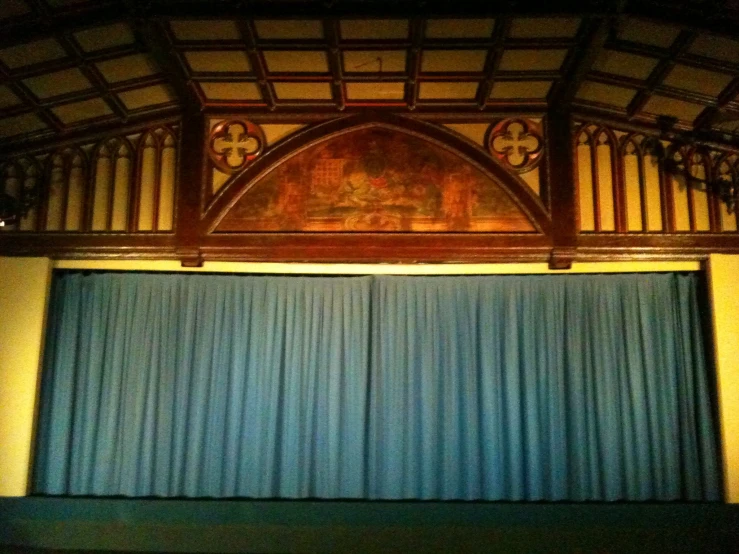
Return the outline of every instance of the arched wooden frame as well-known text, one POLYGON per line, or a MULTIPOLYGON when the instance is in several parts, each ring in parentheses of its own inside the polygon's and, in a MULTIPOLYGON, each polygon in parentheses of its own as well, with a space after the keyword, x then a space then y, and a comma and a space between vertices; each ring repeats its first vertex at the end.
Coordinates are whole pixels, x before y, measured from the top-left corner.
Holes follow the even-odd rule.
POLYGON ((381 127, 412 135, 441 147, 465 160, 499 184, 526 215, 537 232, 548 236, 551 232, 551 219, 542 202, 520 178, 510 173, 486 153, 467 141, 440 127, 390 114, 363 113, 334 120, 308 128, 288 138, 266 152, 245 169, 237 173, 225 183, 206 208, 202 221, 202 229, 207 233, 212 233, 231 208, 258 180, 289 158, 317 144, 356 130, 374 127, 381 127))
POLYGON ((577 147, 584 144, 590 148, 591 176, 591 181, 593 197, 593 210, 594 228, 593 232, 598 233, 603 232, 602 225, 599 179, 599 165, 597 147, 601 136, 605 137, 605 142, 601 143, 610 146, 610 165, 612 184, 614 219, 614 231, 604 231, 620 233, 625 232, 627 228, 625 220, 623 166, 616 136, 610 129, 590 123, 583 123, 573 134, 572 150, 573 166, 573 176, 577 180, 576 209, 578 220, 578 229, 581 229, 580 216, 581 211, 579 190, 580 190, 577 147), (581 143, 583 135, 587 138, 581 143))
POLYGON ((649 232, 649 213, 646 168, 647 159, 652 155, 658 162, 658 179, 660 206, 660 213, 662 224, 662 230, 657 232, 664 233, 674 228, 673 206, 672 191, 665 178, 664 168, 661 159, 664 153, 661 145, 655 137, 647 136, 641 133, 631 133, 620 138, 619 157, 621 168, 620 181, 622 185, 623 203, 623 215, 627 231, 629 221, 626 185, 626 165, 625 160, 627 155, 635 155, 637 159, 637 163, 640 195, 641 217, 641 232, 649 232), (632 154, 627 153, 629 146, 633 146, 634 150, 632 154))
MULTIPOLYGON (((18 183, 18 200, 22 202, 25 179, 25 173, 24 169, 21 165, 19 160, 11 160, 4 163, 0 168, 0 193, 10 195, 7 186, 8 181, 12 179, 16 179, 18 183)), ((20 219, 17 222, 11 225, 4 225, 3 231, 16 230, 20 228, 20 219)))
POLYGON ((82 214, 82 221, 80 221, 80 231, 85 230, 85 208, 90 200, 90 167, 87 155, 80 147, 66 147, 51 153, 45 162, 45 168, 43 176, 43 183, 37 221, 37 230, 41 232, 47 232, 49 202, 51 190, 52 177, 54 169, 61 167, 62 175, 62 196, 61 229, 54 232, 65 232, 68 207, 71 174, 75 160, 80 159, 83 183, 82 214), (58 160, 62 161, 60 167, 55 165, 58 160))
MULTIPOLYGON (((115 195, 116 167, 119 160, 125 158, 121 153, 121 148, 125 149, 131 164, 128 177, 129 205, 134 173, 133 156, 135 149, 129 140, 125 137, 113 137, 99 142, 94 148, 90 168, 90 191, 86 208, 86 217, 87 223, 85 230, 92 231, 95 193, 98 186, 97 177, 98 165, 101 158, 103 149, 108 149, 108 166, 110 173, 111 194, 108 200, 107 219, 105 227, 106 232, 112 230, 115 195)), ((128 226, 126 232, 132 230, 128 226)))
POLYGON ((129 199, 129 217, 128 224, 129 232, 139 232, 138 226, 141 202, 141 188, 143 176, 143 163, 145 150, 149 147, 154 147, 154 156, 152 214, 153 212, 152 230, 147 232, 157 232, 159 224, 159 202, 161 190, 161 173, 163 152, 169 139, 172 143, 172 147, 177 148, 177 138, 173 130, 168 126, 160 126, 146 131, 139 137, 136 152, 136 156, 129 199), (150 139, 154 142, 151 146, 146 144, 150 139))
MULTIPOLYGON (((704 178, 708 184, 712 181, 713 173, 713 162, 708 151, 700 147, 692 147, 687 150, 687 157, 685 160, 685 166, 689 175, 693 175, 693 168, 698 165, 703 166, 704 178)), ((706 192, 708 204, 709 226, 709 232, 715 232, 721 228, 719 223, 720 217, 719 212, 718 199, 708 185, 706 185, 706 192)), ((695 208, 695 191, 693 186, 688 186, 688 198, 690 213, 690 224, 691 232, 697 232, 697 220, 695 208)))
MULTIPOLYGON (((733 182, 735 187, 739 187, 739 154, 737 153, 728 152, 717 157, 712 168, 712 176, 717 178, 722 174, 721 169, 725 163, 728 170, 729 179, 733 182)), ((735 205, 733 214, 731 215, 735 218, 737 225, 737 230, 739 233, 739 206, 735 205)), ((722 231, 724 231, 722 217, 719 216, 718 221, 718 225, 722 231)))

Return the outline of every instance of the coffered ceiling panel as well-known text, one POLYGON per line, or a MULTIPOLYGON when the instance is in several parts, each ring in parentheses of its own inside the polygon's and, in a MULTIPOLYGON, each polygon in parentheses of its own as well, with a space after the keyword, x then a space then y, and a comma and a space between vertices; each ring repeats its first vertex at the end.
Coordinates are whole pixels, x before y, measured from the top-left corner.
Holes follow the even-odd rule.
POLYGON ((14 69, 59 59, 66 57, 66 52, 56 39, 49 38, 40 40, 11 47, 0 50, 0 61, 10 69, 14 69))
POLYGON ((509 37, 514 38, 570 38, 575 36, 578 30, 580 23, 580 18, 546 17, 538 17, 536 18, 514 18, 511 23, 509 37))
POLYGON ((474 100, 478 89, 478 82, 436 82, 428 81, 420 83, 419 94, 419 99, 428 100, 437 100, 441 99, 452 100, 474 100))
POLYGON ((641 80, 646 80, 657 65, 659 61, 658 59, 606 49, 605 49, 597 57, 593 65, 593 69, 601 72, 624 76, 641 80))
POLYGON ((84 120, 89 120, 114 115, 108 104, 100 98, 95 98, 89 100, 60 105, 56 107, 52 108, 52 112, 66 125, 80 122, 84 120))
POLYGON ((340 21, 340 28, 341 38, 349 40, 356 39, 370 39, 374 40, 389 39, 404 39, 408 37, 409 29, 409 24, 407 20, 380 19, 352 19, 340 21))
POLYGON ((287 50, 283 51, 265 50, 263 54, 266 64, 267 70, 272 73, 283 72, 288 72, 303 73, 307 72, 322 73, 328 73, 328 63, 325 51, 293 51, 287 50))
POLYGON ((346 85, 346 92, 348 100, 365 100, 388 101, 396 101, 403 100, 404 96, 405 86, 405 82, 348 82, 346 85))
POLYGON ((512 50, 508 49, 503 51, 500 62, 499 69, 505 71, 541 71, 550 70, 554 71, 559 70, 566 57, 568 51, 564 49, 520 49, 512 50))
POLYGON ((178 41, 208 41, 237 40, 241 39, 241 35, 238 28, 236 21, 228 20, 176 20, 170 22, 170 26, 175 37, 178 41))
POLYGON ((343 68, 345 73, 353 73, 357 72, 362 73, 398 73, 406 71, 407 52, 404 50, 345 50, 342 52, 343 58, 343 68))
POLYGON ((156 85, 147 87, 120 92, 118 95, 128 110, 134 110, 149 106, 153 106, 175 102, 175 97, 169 87, 165 85, 156 85))
POLYGON ((135 41, 133 33, 129 25, 124 23, 118 23, 110 25, 96 27, 73 33, 75 39, 84 52, 93 52, 110 48, 133 44, 135 41))
POLYGON ((92 84, 77 67, 66 70, 44 74, 38 76, 23 80, 23 84, 39 99, 43 99, 68 93, 92 89, 92 84))
POLYGON ((321 39, 324 37, 322 21, 318 20, 256 20, 254 23, 257 35, 259 39, 285 39, 289 40, 310 39, 321 39))
POLYGON ((247 73, 251 72, 251 64, 248 56, 245 51, 237 50, 206 50, 204 51, 185 51, 183 54, 191 71, 205 73, 211 72, 216 73, 224 72, 233 73, 247 73))
POLYGON ((0 119, 0 137, 4 138, 24 134, 28 134, 48 128, 39 117, 32 113, 24 114, 4 119, 0 119))
POLYGON ((659 115, 665 115, 676 118, 687 123, 692 123, 695 118, 700 114, 704 107, 699 104, 684 101, 673 98, 656 95, 650 98, 642 110, 648 114, 659 115))
POLYGON ((689 49, 689 53, 706 57, 718 60, 727 61, 735 64, 739 64, 739 41, 710 34, 704 34, 696 37, 689 49))
POLYGON ((422 56, 421 72, 440 72, 444 73, 467 72, 482 72, 484 68, 487 52, 486 50, 423 50, 422 56))
POLYGON ((6 86, 0 86, 0 109, 18 105, 22 103, 20 99, 6 86))
POLYGON ((274 82, 273 86, 278 99, 283 100, 332 100, 332 95, 329 83, 295 82, 274 82))
POLYGON ((667 49, 675 42, 680 32, 680 28, 672 25, 667 25, 655 23, 644 19, 631 18, 625 20, 619 24, 617 35, 619 39, 627 41, 655 46, 660 48, 667 49))
POLYGON ((487 38, 491 37, 493 31, 495 20, 491 18, 484 19, 430 19, 426 21, 425 37, 429 39, 474 38, 487 38))
POLYGON ((144 54, 136 54, 132 55, 96 63, 97 68, 108 83, 115 83, 149 76, 157 74, 159 70, 152 58, 144 54))
POLYGON ((624 109, 631 103, 638 90, 612 85, 608 85, 601 83, 590 81, 584 81, 577 92, 576 98, 624 109))
POLYGON ((497 81, 493 83, 491 91, 490 98, 502 100, 507 99, 545 99, 550 91, 552 85, 552 81, 497 81))
POLYGON ((729 74, 715 72, 680 64, 674 65, 674 67, 663 81, 664 85, 717 97, 729 84, 732 80, 733 76, 729 74))
POLYGON ((262 100, 262 96, 256 83, 252 82, 200 82, 199 85, 204 95, 207 100, 220 101, 226 100, 233 101, 243 101, 250 102, 262 100))

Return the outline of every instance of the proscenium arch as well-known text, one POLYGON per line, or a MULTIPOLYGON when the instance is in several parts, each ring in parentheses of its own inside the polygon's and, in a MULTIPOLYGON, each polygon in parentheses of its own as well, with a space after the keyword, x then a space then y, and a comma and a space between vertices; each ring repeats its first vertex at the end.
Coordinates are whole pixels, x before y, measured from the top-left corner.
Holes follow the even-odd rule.
POLYGON ((202 222, 207 233, 212 233, 230 210, 246 192, 263 177, 293 156, 323 142, 354 131, 375 127, 379 127, 415 136, 443 148, 482 172, 501 186, 527 217, 538 233, 549 235, 551 230, 551 219, 542 202, 521 179, 510 173, 486 153, 449 131, 431 124, 389 114, 374 114, 370 113, 349 116, 316 125, 299 132, 279 144, 246 168, 233 176, 214 198, 206 210, 202 222))

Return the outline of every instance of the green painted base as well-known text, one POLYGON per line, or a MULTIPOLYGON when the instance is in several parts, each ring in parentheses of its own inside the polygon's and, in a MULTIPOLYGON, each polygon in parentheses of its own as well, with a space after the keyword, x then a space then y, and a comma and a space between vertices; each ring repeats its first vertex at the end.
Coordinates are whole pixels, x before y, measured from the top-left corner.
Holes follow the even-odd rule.
POLYGON ((37 548, 80 550, 196 552, 312 553, 343 552, 486 552, 557 552, 580 553, 646 552, 675 553, 739 553, 739 505, 703 504, 563 504, 300 501, 197 500, 54 498, 28 497, 0 499, 0 544, 37 548))

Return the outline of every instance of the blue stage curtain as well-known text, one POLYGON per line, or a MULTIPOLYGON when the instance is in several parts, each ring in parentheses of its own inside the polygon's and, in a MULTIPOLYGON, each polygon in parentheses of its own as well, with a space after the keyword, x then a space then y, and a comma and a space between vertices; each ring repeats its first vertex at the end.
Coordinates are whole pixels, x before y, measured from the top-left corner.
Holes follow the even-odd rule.
POLYGON ((371 498, 527 500, 718 500, 720 496, 716 446, 695 275, 625 275, 509 276, 445 278, 433 277, 380 277, 373 284, 373 365, 371 374, 368 491, 371 498))
POLYGON ((513 500, 719 500, 720 491, 715 434, 698 299, 699 276, 688 274, 446 277, 378 277, 332 278, 124 274, 62 274, 55 279, 46 352, 35 473, 35 492, 50 494, 143 496, 513 500))
POLYGON ((50 494, 215 497, 362 497, 364 492, 365 454, 365 428, 369 348, 368 321, 370 279, 263 277, 132 274, 68 275, 57 278, 53 289, 36 472, 36 491, 50 494))

